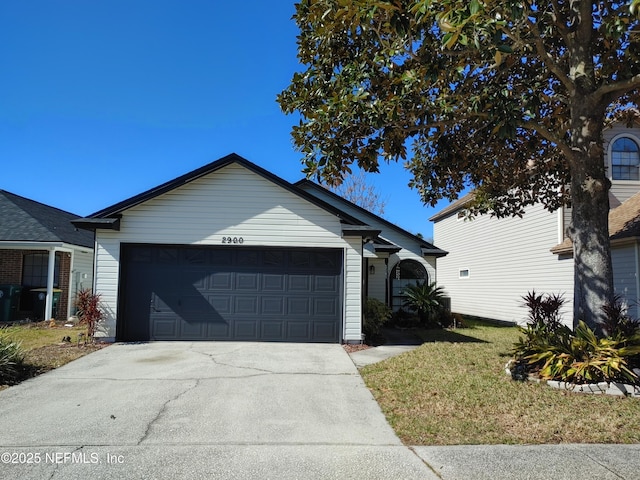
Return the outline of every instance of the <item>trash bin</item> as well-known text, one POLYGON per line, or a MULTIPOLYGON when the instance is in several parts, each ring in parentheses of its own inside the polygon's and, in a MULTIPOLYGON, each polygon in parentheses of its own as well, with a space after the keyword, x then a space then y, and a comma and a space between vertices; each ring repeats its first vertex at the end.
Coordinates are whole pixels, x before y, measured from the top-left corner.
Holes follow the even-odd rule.
MULTIPOLYGON (((33 302, 33 311, 35 320, 42 320, 44 319, 46 304, 46 298, 47 288, 38 288, 30 290, 33 302)), ((60 289, 53 289, 52 318, 57 318, 57 309, 60 297, 61 291, 60 289)))
POLYGON ((16 318, 19 307, 22 288, 21 285, 7 284, 5 285, 0 285, 0 322, 10 322, 16 320, 16 318))

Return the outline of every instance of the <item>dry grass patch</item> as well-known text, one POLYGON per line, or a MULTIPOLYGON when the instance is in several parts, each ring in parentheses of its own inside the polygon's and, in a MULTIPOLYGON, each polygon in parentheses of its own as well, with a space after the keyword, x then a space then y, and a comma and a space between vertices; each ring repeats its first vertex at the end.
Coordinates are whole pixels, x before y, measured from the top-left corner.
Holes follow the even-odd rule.
POLYGON ((552 389, 544 385, 515 382, 504 373, 504 365, 510 357, 509 351, 519 335, 516 328, 487 325, 471 322, 471 328, 452 331, 443 330, 425 331, 422 336, 428 341, 416 350, 364 368, 361 372, 366 384, 372 391, 390 423, 405 444, 414 445, 493 444, 591 443, 640 443, 640 399, 580 394, 552 389))

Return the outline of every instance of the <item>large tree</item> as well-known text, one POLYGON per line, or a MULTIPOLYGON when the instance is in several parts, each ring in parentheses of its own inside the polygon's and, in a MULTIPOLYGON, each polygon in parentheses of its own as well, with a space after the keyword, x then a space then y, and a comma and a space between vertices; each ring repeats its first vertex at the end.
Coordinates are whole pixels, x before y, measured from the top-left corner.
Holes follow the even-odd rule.
POLYGON ((302 151, 306 174, 331 182, 339 180, 352 164, 376 173, 380 161, 404 160, 414 177, 410 185, 417 189, 425 203, 434 204, 439 198, 455 199, 460 191, 470 186, 476 190, 474 212, 500 216, 521 215, 525 206, 540 202, 551 211, 567 204, 572 206, 572 222, 567 232, 574 245, 575 273, 574 322, 581 318, 596 328, 603 318, 602 305, 613 298, 613 281, 608 230, 609 182, 604 164, 603 129, 616 116, 623 118, 638 107, 640 81, 639 0, 619 1, 550 0, 302 0, 296 7, 295 20, 299 28, 298 57, 307 70, 295 74, 289 87, 277 97, 285 113, 300 112, 301 120, 292 133, 295 145, 302 151))

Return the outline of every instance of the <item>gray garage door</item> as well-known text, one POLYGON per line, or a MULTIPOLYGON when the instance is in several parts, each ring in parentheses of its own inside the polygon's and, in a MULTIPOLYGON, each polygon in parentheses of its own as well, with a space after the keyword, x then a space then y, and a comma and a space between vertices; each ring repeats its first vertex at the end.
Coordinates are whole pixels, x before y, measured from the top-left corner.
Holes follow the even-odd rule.
POLYGON ((122 269, 117 339, 123 341, 158 340, 226 340, 316 342, 339 342, 341 322, 342 251, 334 249, 259 249, 248 247, 204 247, 133 245, 123 245, 121 255, 122 269))

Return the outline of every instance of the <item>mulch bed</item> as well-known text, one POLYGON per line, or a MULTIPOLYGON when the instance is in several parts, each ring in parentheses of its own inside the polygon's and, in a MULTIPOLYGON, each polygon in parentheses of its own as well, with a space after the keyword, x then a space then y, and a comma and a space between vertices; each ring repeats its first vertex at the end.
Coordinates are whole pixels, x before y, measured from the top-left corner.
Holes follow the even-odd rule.
POLYGON ((365 344, 343 344, 342 346, 347 353, 351 353, 368 349, 372 347, 372 346, 365 344))

